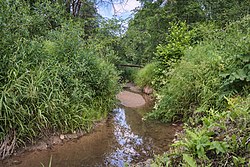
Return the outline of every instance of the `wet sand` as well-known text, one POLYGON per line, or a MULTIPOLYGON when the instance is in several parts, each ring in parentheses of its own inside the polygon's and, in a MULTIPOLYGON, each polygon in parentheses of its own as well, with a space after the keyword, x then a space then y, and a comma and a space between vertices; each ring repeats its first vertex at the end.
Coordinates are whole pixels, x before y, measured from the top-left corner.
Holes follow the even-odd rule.
POLYGON ((121 92, 117 95, 117 99, 120 100, 122 105, 126 107, 133 108, 141 107, 142 106, 146 104, 146 102, 143 97, 139 94, 127 91, 123 91, 121 92))

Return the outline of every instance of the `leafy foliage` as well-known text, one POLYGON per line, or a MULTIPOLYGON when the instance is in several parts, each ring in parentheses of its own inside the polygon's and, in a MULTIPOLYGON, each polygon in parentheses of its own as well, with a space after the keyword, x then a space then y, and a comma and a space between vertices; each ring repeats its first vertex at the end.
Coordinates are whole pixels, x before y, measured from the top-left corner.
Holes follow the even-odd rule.
POLYGON ((247 16, 243 18, 243 19, 232 24, 225 30, 230 34, 231 34, 229 38, 223 42, 223 45, 226 51, 224 51, 228 58, 225 62, 225 67, 224 65, 225 70, 221 75, 223 78, 223 85, 225 89, 230 90, 236 90, 237 92, 241 92, 246 86, 250 86, 249 83, 250 71, 249 67, 250 63, 250 52, 249 54, 250 47, 249 34, 250 30, 249 25, 250 27, 250 20, 249 16, 247 16), (234 35, 236 37, 239 42, 236 43, 238 44, 234 44, 235 40, 233 36, 234 35))
POLYGON ((167 82, 166 86, 160 91, 159 102, 156 106, 156 110, 148 116, 167 122, 175 121, 179 118, 186 123, 183 134, 180 134, 179 140, 172 145, 172 149, 164 155, 157 157, 153 164, 160 166, 222 166, 226 164, 228 166, 249 166, 249 137, 250 133, 249 128, 249 98, 249 71, 248 67, 249 63, 249 16, 246 16, 239 21, 233 22, 223 29, 216 29, 212 32, 195 46, 184 51, 184 55, 181 61, 173 66, 169 74, 166 78, 167 82))
POLYGON ((237 97, 228 99, 228 106, 227 110, 222 112, 213 110, 207 111, 207 115, 201 118, 202 122, 199 128, 185 127, 185 135, 180 136, 180 140, 173 144, 171 149, 168 155, 166 154, 162 157, 158 157, 157 161, 153 162, 161 166, 165 165, 165 160, 167 157, 169 166, 178 166, 183 163, 184 165, 187 164, 190 166, 195 166, 194 164, 209 166, 223 166, 226 162, 227 166, 249 166, 249 157, 247 156, 249 153, 249 137, 250 133, 248 125, 249 125, 249 115, 250 109, 249 102, 250 96, 243 98, 237 97), (180 159, 183 154, 183 158, 181 161, 180 159))
POLYGON ((115 101, 115 95, 118 90, 118 74, 113 64, 109 63, 103 56, 95 52, 93 47, 85 40, 84 25, 80 20, 69 19, 62 13, 56 12, 61 8, 60 4, 47 2, 34 4, 34 8, 31 8, 27 3, 20 1, 5 3, 1 1, 0 19, 1 21, 0 55, 1 53, 0 64, 1 69, 0 76, 0 141, 6 140, 6 136, 10 136, 13 140, 17 138, 17 146, 20 146, 37 138, 45 133, 52 132, 62 132, 60 133, 72 132, 80 129, 88 131, 92 125, 94 121, 106 116, 113 106, 115 101), (55 22, 57 26, 53 26, 51 22, 55 22))
MULTIPOLYGON (((168 0, 166 5, 164 7, 160 7, 162 1, 157 1, 153 3, 150 1, 142 1, 143 5, 141 9, 135 9, 135 16, 129 21, 129 25, 128 29, 122 39, 121 43, 126 54, 121 56, 128 62, 138 64, 146 64, 151 62, 155 57, 156 47, 160 44, 168 43, 170 45, 170 41, 165 41, 165 35, 169 34, 169 28, 173 25, 169 24, 172 22, 176 23, 180 22, 184 22, 188 25, 189 29, 198 24, 204 24, 206 25, 212 22, 216 25, 221 26, 226 26, 229 22, 238 20, 239 19, 250 13, 248 8, 250 2, 247 0, 240 1, 238 0, 234 1, 228 0, 188 0, 168 0)), ((188 34, 185 34, 184 38, 189 37, 188 34)))
POLYGON ((169 73, 171 75, 167 78, 167 82, 165 86, 161 91, 159 95, 159 102, 156 106, 156 111, 148 115, 155 118, 160 119, 165 122, 173 121, 177 121, 181 118, 187 119, 193 112, 197 107, 208 107, 216 103, 215 100, 219 98, 218 90, 220 85, 219 70, 218 65, 220 61, 218 55, 212 55, 206 50, 210 49, 208 44, 208 46, 198 46, 190 52, 186 52, 186 54, 182 61, 171 69, 169 73))
POLYGON ((124 59, 129 63, 140 64, 145 64, 151 61, 154 57, 154 52, 156 52, 156 47, 158 44, 163 42, 165 38, 165 34, 169 24, 167 23, 170 21, 169 16, 162 8, 159 8, 159 2, 154 3, 145 3, 143 8, 135 13, 135 16, 129 21, 129 25, 128 29, 122 39, 122 45, 125 51, 124 59))
POLYGON ((146 66, 138 71, 135 77, 135 82, 138 86, 143 87, 149 85, 147 86, 152 86, 152 82, 156 76, 155 72, 154 71, 157 67, 158 63, 154 63, 156 62, 148 64, 146 66))
POLYGON ((185 23, 181 22, 182 23, 170 23, 171 26, 168 31, 169 33, 166 37, 167 45, 163 46, 165 45, 160 44, 157 46, 157 50, 156 54, 157 56, 157 60, 165 66, 165 68, 167 68, 174 64, 179 60, 180 60, 184 53, 183 53, 186 48, 190 45, 191 37, 191 31, 188 31, 187 25, 185 23))
POLYGON ((172 23, 174 22, 168 24, 172 25, 171 26, 168 31, 168 33, 166 36, 166 40, 165 40, 167 44, 163 45, 164 44, 160 44, 156 47, 155 60, 153 60, 157 62, 150 63, 146 65, 143 69, 139 71, 135 78, 135 82, 141 86, 150 85, 157 89, 161 88, 163 86, 167 83, 166 78, 168 76, 172 66, 179 62, 181 58, 184 54, 184 50, 189 46, 190 46, 192 34, 192 31, 188 31, 187 25, 183 22, 179 23, 172 23))
POLYGON ((246 80, 248 76, 248 68, 244 71, 246 67, 248 67, 249 62, 238 58, 238 54, 248 54, 249 50, 248 45, 249 47, 249 30, 247 27, 249 21, 246 16, 242 21, 237 23, 241 28, 242 32, 237 29, 232 30, 231 26, 237 26, 235 25, 230 25, 226 31, 218 31, 213 38, 207 40, 196 46, 185 51, 183 59, 170 70, 165 80, 167 80, 165 87, 161 91, 159 98, 159 102, 156 107, 156 111, 149 115, 152 117, 160 119, 165 122, 172 121, 181 118, 187 119, 196 109, 203 108, 220 108, 224 106, 223 100, 223 96, 227 95, 228 96, 247 88, 250 82, 246 80), (234 84, 234 87, 227 85, 228 80, 232 80, 230 84, 234 84), (229 72, 231 70, 231 77, 224 74, 229 72), (237 43, 237 48, 231 41, 232 40, 237 43), (235 71, 240 71, 242 74, 238 72, 237 76, 235 71))

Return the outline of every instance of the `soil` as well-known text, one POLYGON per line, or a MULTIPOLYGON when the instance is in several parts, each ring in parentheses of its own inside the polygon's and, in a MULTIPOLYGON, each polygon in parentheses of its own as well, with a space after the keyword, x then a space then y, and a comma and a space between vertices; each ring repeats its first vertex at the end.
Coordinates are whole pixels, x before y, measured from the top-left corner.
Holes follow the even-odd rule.
POLYGON ((146 102, 144 98, 139 94, 127 91, 123 91, 121 92, 117 95, 117 99, 120 100, 122 105, 127 107, 134 108, 140 107, 146 104, 146 102))

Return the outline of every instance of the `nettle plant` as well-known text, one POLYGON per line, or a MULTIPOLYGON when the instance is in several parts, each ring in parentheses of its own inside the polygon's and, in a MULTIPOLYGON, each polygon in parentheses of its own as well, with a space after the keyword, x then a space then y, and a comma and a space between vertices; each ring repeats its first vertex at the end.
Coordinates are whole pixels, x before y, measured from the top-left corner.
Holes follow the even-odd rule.
POLYGON ((186 130, 186 137, 184 141, 181 141, 173 145, 176 146, 181 146, 188 152, 194 155, 194 157, 198 157, 198 158, 206 160, 210 158, 207 157, 209 157, 215 153, 217 154, 224 153, 228 150, 229 145, 226 142, 222 141, 215 141, 211 140, 213 135, 214 135, 214 132, 210 131, 207 131, 207 129, 204 129, 200 130, 193 131, 189 130, 186 130))

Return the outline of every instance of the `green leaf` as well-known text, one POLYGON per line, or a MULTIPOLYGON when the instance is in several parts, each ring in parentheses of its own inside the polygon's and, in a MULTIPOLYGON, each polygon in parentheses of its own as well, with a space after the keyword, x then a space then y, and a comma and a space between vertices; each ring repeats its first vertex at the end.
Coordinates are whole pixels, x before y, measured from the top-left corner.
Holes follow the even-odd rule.
POLYGON ((236 146, 237 142, 237 138, 235 134, 233 134, 231 138, 232 138, 233 145, 236 146))
POLYGON ((196 146, 197 150, 198 157, 201 158, 207 158, 205 154, 205 151, 203 145, 200 144, 196 146))
POLYGON ((219 75, 223 78, 225 78, 231 74, 227 73, 222 73, 219 75))
POLYGON ((196 161, 192 158, 194 157, 192 157, 187 154, 183 154, 183 160, 191 167, 197 167, 196 161))
POLYGON ((221 153, 225 153, 226 150, 225 150, 227 146, 226 145, 222 145, 224 144, 218 141, 214 141, 212 142, 211 143, 210 150, 215 149, 215 150, 217 154, 221 153))
POLYGON ((247 75, 246 81, 249 82, 250 80, 250 72, 248 72, 248 77, 247 75))
POLYGON ((244 80, 247 76, 245 71, 243 69, 239 69, 237 72, 240 80, 244 80))
POLYGON ((189 136, 193 139, 197 139, 198 137, 198 135, 193 132, 189 130, 186 130, 186 132, 188 135, 189 136))

